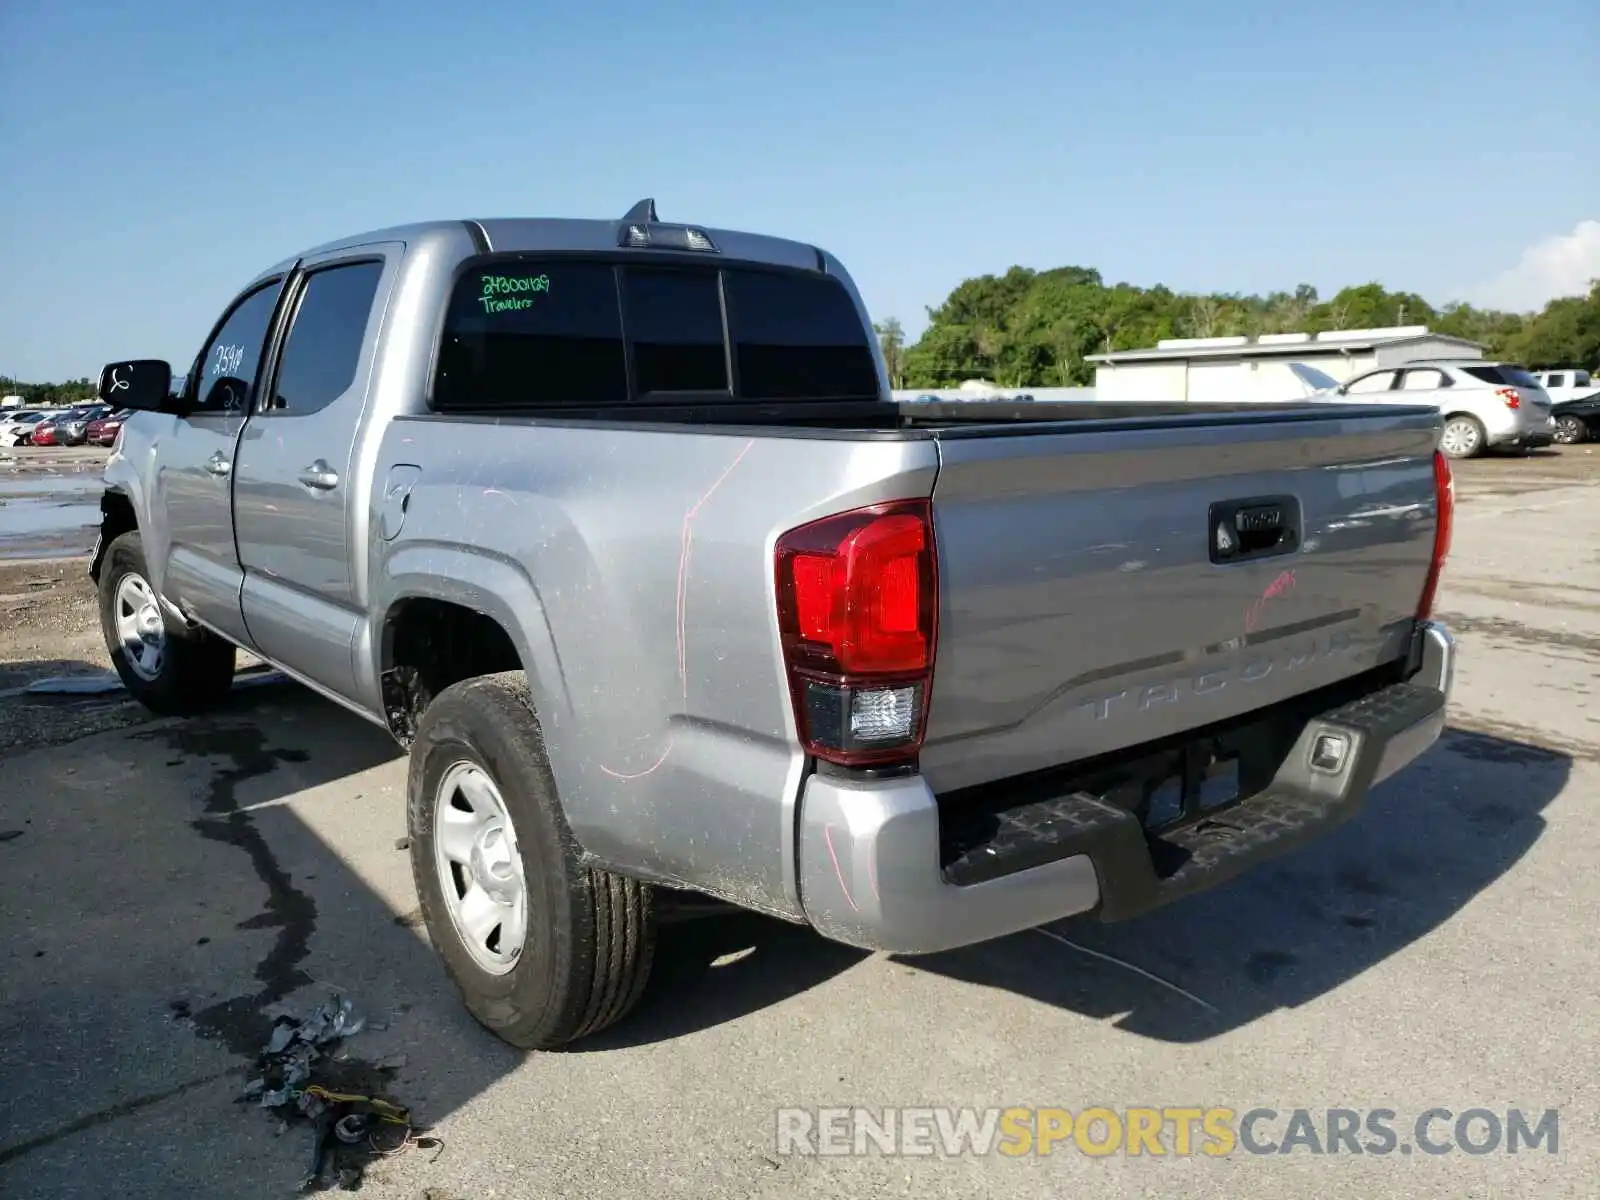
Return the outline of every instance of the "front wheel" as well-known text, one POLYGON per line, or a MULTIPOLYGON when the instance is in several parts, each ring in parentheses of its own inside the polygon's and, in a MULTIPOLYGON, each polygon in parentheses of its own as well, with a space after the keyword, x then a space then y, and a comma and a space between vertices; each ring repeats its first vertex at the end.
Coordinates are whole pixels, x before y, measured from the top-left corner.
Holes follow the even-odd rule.
POLYGON ((579 847, 566 824, 525 679, 520 671, 468 679, 443 690, 429 705, 419 721, 409 760, 408 809, 411 863, 424 921, 449 974, 471 1015, 503 1040, 522 1049, 552 1049, 597 1032, 631 1012, 643 993, 653 958, 656 922, 651 886, 583 863, 579 847))
POLYGON ((1564 415, 1557 418, 1554 439, 1557 444, 1568 445, 1578 444, 1586 440, 1588 432, 1585 422, 1577 416, 1564 415))
POLYGON ((1476 418, 1463 414, 1450 417, 1444 425, 1440 439, 1440 448, 1446 456, 1452 459, 1463 459, 1475 457, 1483 452, 1487 440, 1484 428, 1476 418))
POLYGON ((207 631, 170 626, 151 583, 139 533, 130 531, 115 538, 106 549, 99 582, 99 604, 103 636, 112 664, 130 694, 147 708, 161 715, 189 715, 205 711, 217 705, 231 686, 236 663, 236 647, 207 631))

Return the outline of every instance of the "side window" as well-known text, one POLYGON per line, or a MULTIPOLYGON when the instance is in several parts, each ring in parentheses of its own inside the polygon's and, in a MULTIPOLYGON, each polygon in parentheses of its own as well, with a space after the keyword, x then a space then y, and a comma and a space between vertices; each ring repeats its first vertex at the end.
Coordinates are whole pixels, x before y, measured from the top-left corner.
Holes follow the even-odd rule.
POLYGON ((1352 380, 1347 386, 1347 394, 1370 394, 1389 390, 1395 381, 1396 371, 1378 371, 1352 380))
POLYGON ((274 400, 268 411, 291 416, 304 416, 320 411, 342 395, 354 381, 371 311, 383 270, 382 262, 365 262, 321 269, 309 275, 288 336, 274 387, 274 400))
POLYGON ((618 405, 628 400, 628 383, 615 271, 605 263, 505 261, 471 269, 458 281, 447 313, 432 404, 439 411, 618 405))
POLYGON ((695 392, 727 392, 729 386, 719 285, 716 273, 629 267, 623 273, 625 323, 633 357, 635 394, 642 398, 654 393, 695 392))
POLYGON ((1403 372, 1401 386, 1403 390, 1417 391, 1422 390, 1436 390, 1449 386, 1449 379, 1442 371, 1435 369, 1414 369, 1403 372))
POLYGON ((1574 371, 1573 387, 1588 387, 1591 383, 1591 376, 1589 372, 1584 370, 1574 371))
POLYGON ((266 285, 246 296, 232 311, 201 355, 193 382, 192 396, 196 415, 220 415, 247 411, 259 366, 264 342, 282 286, 281 279, 266 285))
POLYGON ((1550 373, 1546 379, 1545 386, 1555 388, 1563 387, 1565 384, 1565 374, 1560 372, 1550 373))

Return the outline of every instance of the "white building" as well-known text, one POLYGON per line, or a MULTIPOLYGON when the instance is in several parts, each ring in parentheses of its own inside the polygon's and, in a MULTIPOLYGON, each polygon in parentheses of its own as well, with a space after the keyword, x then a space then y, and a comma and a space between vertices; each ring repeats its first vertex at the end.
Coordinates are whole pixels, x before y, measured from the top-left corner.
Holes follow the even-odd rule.
POLYGON ((1368 370, 1426 358, 1483 358, 1484 346, 1468 340, 1432 332, 1425 326, 1401 326, 1384 328, 1232 337, 1163 339, 1152 349, 1128 350, 1088 356, 1096 364, 1095 399, 1111 401, 1282 401, 1303 397, 1305 389, 1287 365, 1304 362, 1341 382, 1368 370))

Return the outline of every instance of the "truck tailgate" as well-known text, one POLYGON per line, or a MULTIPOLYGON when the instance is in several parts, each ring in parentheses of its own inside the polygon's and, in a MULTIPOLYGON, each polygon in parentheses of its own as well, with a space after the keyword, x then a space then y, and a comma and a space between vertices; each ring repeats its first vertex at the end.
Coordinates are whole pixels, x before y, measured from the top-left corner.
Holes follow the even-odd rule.
POLYGON ((1431 560, 1436 515, 1433 464, 1439 417, 1429 410, 1260 416, 1239 420, 1160 418, 1069 430, 990 426, 942 431, 933 500, 940 585, 938 644, 922 770, 940 792, 1068 763, 1222 721, 1356 674, 1404 654, 1431 560))

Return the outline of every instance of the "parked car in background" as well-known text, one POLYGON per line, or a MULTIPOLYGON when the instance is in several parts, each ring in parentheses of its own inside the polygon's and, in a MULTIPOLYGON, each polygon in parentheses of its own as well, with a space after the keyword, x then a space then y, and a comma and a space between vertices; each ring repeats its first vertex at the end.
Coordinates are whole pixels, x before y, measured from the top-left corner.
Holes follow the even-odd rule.
POLYGON ((88 424, 113 412, 109 405, 97 404, 76 407, 62 412, 36 428, 33 438, 33 445, 77 446, 86 442, 88 424))
POLYGON ((1556 425, 1554 439, 1557 443, 1567 445, 1600 439, 1600 391, 1586 397, 1557 403, 1552 405, 1552 415, 1556 425))
POLYGON ((1600 388, 1589 371, 1579 368, 1558 368, 1534 373, 1535 377, 1550 397, 1554 406, 1573 400, 1592 399, 1600 397, 1600 388))
POLYGON ((1525 449, 1552 444, 1557 429, 1549 396, 1530 372, 1514 364, 1477 360, 1436 360, 1414 362, 1361 374, 1340 385, 1333 394, 1366 403, 1435 404, 1446 418, 1439 446, 1447 456, 1458 459, 1475 457, 1490 449, 1525 449))
POLYGON ((62 444, 56 439, 55 428, 56 417, 50 417, 37 423, 33 428, 28 444, 35 446, 54 446, 62 444))
POLYGON ((110 416, 115 410, 108 405, 102 404, 81 409, 78 416, 67 422, 63 423, 62 430, 65 436, 65 445, 87 445, 89 425, 110 416))
POLYGON ((47 411, 44 418, 33 427, 30 444, 56 446, 65 444, 64 435, 58 432, 58 427, 74 419, 82 409, 79 407, 47 411))
POLYGON ((33 431, 38 424, 51 416, 50 410, 8 410, 0 418, 0 447, 10 447, 28 444, 33 431))
POLYGON ((101 446, 112 446, 126 419, 135 410, 121 409, 97 419, 90 421, 85 430, 86 443, 101 446))

